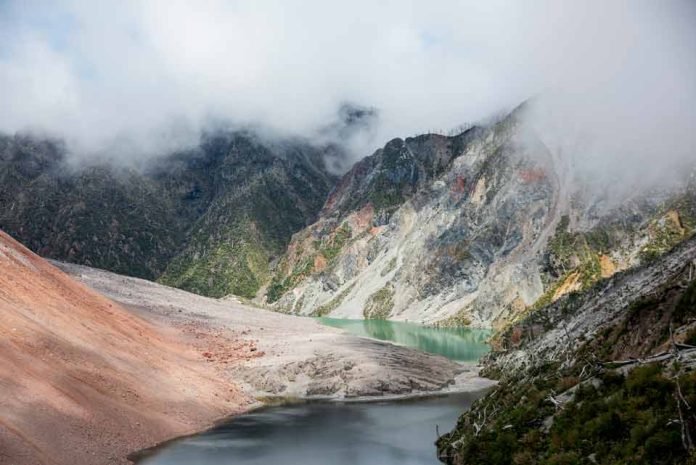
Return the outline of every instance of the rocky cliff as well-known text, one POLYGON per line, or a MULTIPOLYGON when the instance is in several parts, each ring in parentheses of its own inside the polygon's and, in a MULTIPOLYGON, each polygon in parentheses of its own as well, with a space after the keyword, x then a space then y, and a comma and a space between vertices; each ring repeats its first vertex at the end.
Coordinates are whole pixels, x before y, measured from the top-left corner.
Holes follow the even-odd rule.
POLYGON ((251 132, 219 132, 204 136, 197 149, 165 155, 141 164, 136 168, 104 162, 77 167, 69 161, 62 143, 25 136, 0 137, 0 227, 43 256, 97 267, 129 275, 154 279, 205 295, 222 296, 232 293, 252 298, 267 278, 271 261, 282 254, 292 234, 314 220, 335 180, 324 168, 325 154, 337 151, 335 147, 315 147, 302 140, 263 139, 251 132))
POLYGON ((588 189, 569 166, 569 162, 550 150, 524 122, 524 106, 494 124, 470 129, 453 137, 431 134, 391 141, 383 148, 356 164, 339 182, 324 206, 316 223, 295 234, 262 299, 278 310, 292 313, 357 318, 386 318, 433 323, 502 328, 526 313, 623 270, 655 258, 692 233, 696 216, 696 191, 693 177, 674 188, 626 197, 623 202, 612 201, 606 192, 588 189))
POLYGON ((696 417, 693 407, 696 401, 696 237, 679 245, 666 255, 629 271, 621 272, 583 292, 569 294, 523 318, 496 337, 493 352, 483 360, 485 375, 500 379, 500 384, 461 417, 455 429, 438 440, 439 458, 449 464, 479 463, 551 464, 590 463, 680 464, 693 463, 696 434, 696 417))
POLYGON ((610 186, 589 185, 558 151, 551 150, 526 122, 524 105, 497 122, 471 128, 453 137, 434 134, 394 140, 353 166, 340 180, 327 172, 326 160, 338 159, 336 146, 314 146, 302 140, 263 139, 248 131, 207 134, 196 150, 166 155, 134 168, 104 164, 76 167, 65 164, 66 152, 58 143, 26 137, 0 138, 0 226, 42 255, 150 279, 209 296, 241 295, 287 313, 358 318, 386 318, 440 324, 503 328, 532 311, 618 272, 655 259, 692 233, 696 224, 696 178, 688 176, 660 189, 641 189, 617 199, 610 186))

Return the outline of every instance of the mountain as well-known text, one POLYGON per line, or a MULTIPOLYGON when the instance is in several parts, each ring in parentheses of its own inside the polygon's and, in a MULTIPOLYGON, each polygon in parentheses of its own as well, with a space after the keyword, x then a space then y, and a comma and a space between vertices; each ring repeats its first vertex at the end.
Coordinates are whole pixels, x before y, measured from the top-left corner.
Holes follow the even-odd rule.
POLYGON ((159 441, 208 425, 211 420, 238 410, 247 400, 237 387, 219 375, 218 367, 194 352, 180 331, 151 324, 110 300, 74 280, 0 231, 0 336, 0 385, 3 391, 0 406, 0 464, 17 465, 48 463, 61 465, 76 464, 126 464, 125 455, 154 441, 159 441))
POLYGON ((654 259, 691 234, 696 226, 696 180, 692 177, 658 190, 637 193, 615 202, 607 190, 594 190, 569 167, 570 162, 547 148, 538 135, 525 124, 525 105, 500 120, 485 126, 475 126, 456 136, 428 134, 406 139, 395 139, 358 163, 337 183, 314 224, 295 234, 266 291, 265 302, 277 310, 292 313, 357 318, 386 318, 442 324, 502 328, 529 312, 623 270, 654 259))
POLYGON ((249 131, 211 133, 204 136, 196 149, 164 155, 134 168, 105 162, 76 167, 61 143, 27 136, 0 137, 0 227, 42 256, 88 265, 138 277, 153 279, 201 294, 219 297, 230 293, 252 298, 269 275, 269 264, 283 252, 293 233, 310 223, 316 216, 336 179, 324 167, 325 156, 339 152, 335 146, 316 147, 300 139, 264 139, 249 131))
POLYGON ((693 463, 696 417, 693 409, 696 402, 696 237, 683 242, 667 254, 634 269, 618 273, 583 292, 569 294, 523 318, 496 336, 493 351, 483 361, 483 375, 499 379, 499 384, 461 417, 455 429, 437 440, 439 459, 448 464, 482 463, 549 464, 591 463, 674 464, 693 463))
MULTIPOLYGON (((286 313, 357 318, 385 318, 439 324, 502 328, 568 293, 583 290, 619 271, 651 261, 692 234, 696 226, 696 177, 692 174, 670 184, 617 197, 610 185, 598 187, 582 177, 568 159, 549 149, 526 121, 527 104, 491 124, 475 126, 455 136, 432 134, 392 140, 337 179, 326 167, 344 159, 337 145, 315 146, 302 139, 263 138, 251 131, 217 132, 203 135, 199 147, 149 160, 136 168, 104 163, 75 167, 60 143, 24 136, 0 137, 0 226, 41 255, 150 279, 208 296, 240 295, 286 313)), ((347 107, 341 124, 329 132, 368 124, 376 116, 372 110, 347 107)))

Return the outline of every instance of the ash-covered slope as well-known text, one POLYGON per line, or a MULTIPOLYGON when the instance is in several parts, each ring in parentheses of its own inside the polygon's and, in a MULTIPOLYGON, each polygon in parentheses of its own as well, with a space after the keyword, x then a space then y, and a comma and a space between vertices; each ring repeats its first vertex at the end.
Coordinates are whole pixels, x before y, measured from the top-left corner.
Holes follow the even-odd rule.
POLYGON ((357 318, 384 318, 502 327, 527 312, 648 259, 653 259, 690 234, 696 217, 695 186, 631 197, 621 204, 609 203, 601 192, 589 192, 561 156, 549 150, 524 123, 524 106, 493 125, 472 128, 453 138, 430 134, 404 140, 396 139, 360 162, 342 178, 326 202, 317 222, 294 236, 264 297, 278 311, 357 318))
POLYGON ((335 180, 324 168, 324 155, 336 147, 317 148, 301 140, 264 140, 250 132, 218 132, 203 137, 199 149, 171 154, 150 161, 137 169, 107 163, 78 167, 67 163, 65 151, 60 143, 23 136, 0 137, 0 227, 42 256, 98 267, 125 274, 152 279, 160 278, 166 283, 206 295, 221 296, 232 293, 252 298, 267 277, 269 261, 282 254, 292 234, 314 220, 335 180))
POLYGON ((138 448, 208 425, 213 420, 240 410, 248 400, 239 390, 220 375, 215 364, 207 363, 176 331, 159 328, 135 316, 120 306, 74 280, 6 235, 0 232, 0 404, 0 463, 11 465, 56 464, 60 465, 126 463, 125 456, 138 448))

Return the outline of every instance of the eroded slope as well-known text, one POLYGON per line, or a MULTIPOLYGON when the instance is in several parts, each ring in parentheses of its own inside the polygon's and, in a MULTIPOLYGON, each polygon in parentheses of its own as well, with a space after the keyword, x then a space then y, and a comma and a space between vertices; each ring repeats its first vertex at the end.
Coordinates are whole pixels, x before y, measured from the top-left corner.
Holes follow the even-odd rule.
POLYGON ((493 125, 473 128, 452 138, 433 134, 394 140, 347 172, 329 197, 317 222, 294 236, 262 300, 281 312, 356 318, 386 318, 431 323, 502 328, 531 311, 621 271, 653 260, 691 234, 696 226, 696 178, 691 177, 649 192, 639 189, 619 201, 601 189, 590 189, 564 158, 549 149, 524 122, 524 106, 493 125))
POLYGON ((496 349, 484 360, 485 374, 500 379, 500 384, 461 417, 455 430, 438 440, 439 458, 449 464, 480 463, 560 464, 567 463, 588 463, 683 464, 692 463, 695 455, 696 417, 693 407, 696 401, 696 239, 689 239, 663 257, 633 270, 620 273, 582 293, 569 294, 553 304, 537 310, 510 327, 496 338, 496 349))
POLYGON ((247 398, 233 385, 220 376, 215 364, 208 363, 188 344, 180 333, 164 329, 147 322, 71 278, 29 251, 0 231, 0 391, 0 462, 10 465, 37 464, 86 464, 125 463, 125 455, 136 449, 173 436, 195 430, 222 416, 238 411, 246 404, 247 398))

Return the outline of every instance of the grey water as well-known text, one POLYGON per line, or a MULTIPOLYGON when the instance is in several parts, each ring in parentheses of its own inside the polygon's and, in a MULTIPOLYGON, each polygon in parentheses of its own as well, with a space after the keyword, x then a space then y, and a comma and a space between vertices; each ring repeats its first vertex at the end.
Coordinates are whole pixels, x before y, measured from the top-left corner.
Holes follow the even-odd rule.
MULTIPOLYGON (((376 465, 437 465, 435 442, 438 430, 442 435, 454 427, 458 417, 484 392, 468 392, 444 396, 403 400, 360 402, 311 402, 264 408, 241 415, 208 431, 173 441, 156 449, 148 457, 138 461, 138 465, 376 465)), ((342 328, 354 334, 392 341, 461 361, 475 361, 488 350, 488 332, 465 329, 445 329, 427 328, 414 324, 377 321, 322 319, 323 323, 342 328)))
POLYGON ((437 465, 435 442, 438 429, 441 434, 453 429, 459 415, 469 407, 482 393, 469 392, 444 396, 397 401, 363 402, 318 402, 265 408, 239 416, 206 432, 170 443, 156 451, 154 455, 139 462, 139 465, 395 465, 437 465))

